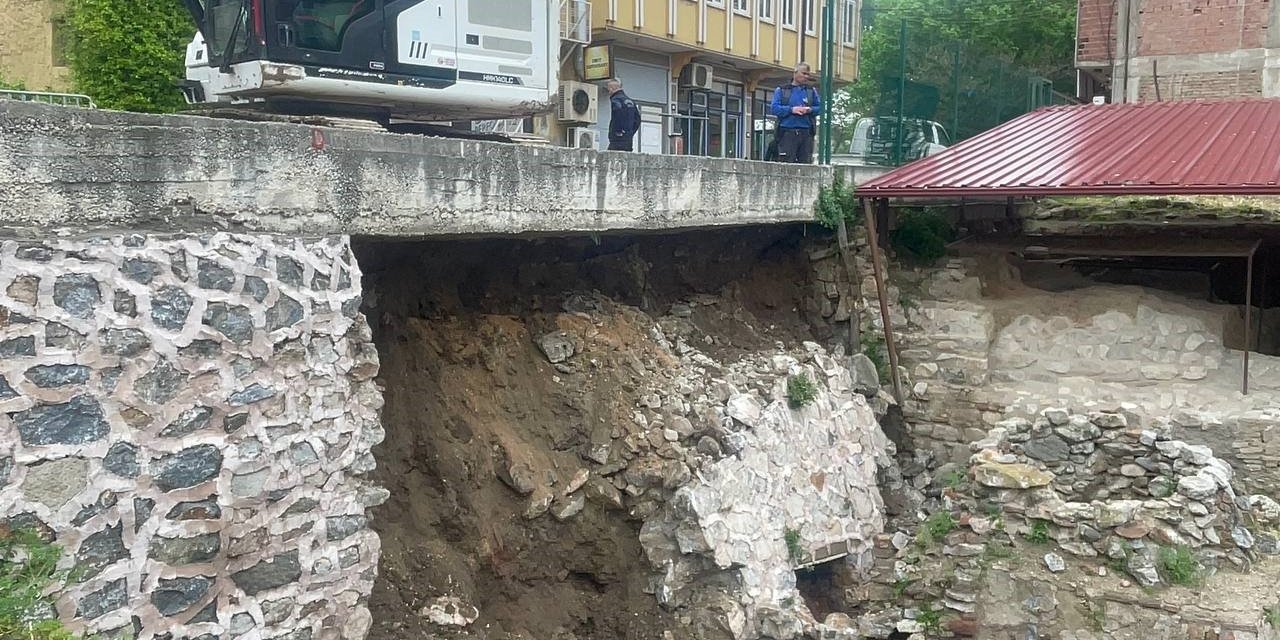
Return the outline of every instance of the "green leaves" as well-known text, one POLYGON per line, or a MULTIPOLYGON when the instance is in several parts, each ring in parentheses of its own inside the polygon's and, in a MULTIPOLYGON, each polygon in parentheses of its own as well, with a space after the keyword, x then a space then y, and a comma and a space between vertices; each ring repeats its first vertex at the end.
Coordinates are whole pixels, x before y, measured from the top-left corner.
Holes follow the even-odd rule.
POLYGON ((20 638, 32 640, 72 640, 72 636, 57 619, 47 617, 56 614, 45 594, 51 586, 64 583, 68 572, 56 568, 62 552, 60 548, 44 541, 27 530, 11 531, 0 525, 0 638, 20 638))
POLYGON ((195 26, 178 0, 68 0, 68 19, 73 35, 69 56, 73 79, 79 91, 88 95, 100 106, 112 109, 159 113, 175 111, 185 104, 177 84, 183 76, 186 44, 194 37, 195 26))

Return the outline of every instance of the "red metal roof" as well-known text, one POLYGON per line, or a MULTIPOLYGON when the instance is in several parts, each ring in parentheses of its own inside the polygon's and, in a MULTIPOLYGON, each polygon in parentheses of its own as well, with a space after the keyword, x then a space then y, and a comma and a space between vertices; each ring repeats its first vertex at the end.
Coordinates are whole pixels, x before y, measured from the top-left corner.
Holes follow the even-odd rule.
POLYGON ((1032 112, 934 155, 899 168, 856 188, 861 197, 945 197, 1085 195, 1280 195, 1280 99, 1205 102, 1171 102, 1051 107, 1032 112))

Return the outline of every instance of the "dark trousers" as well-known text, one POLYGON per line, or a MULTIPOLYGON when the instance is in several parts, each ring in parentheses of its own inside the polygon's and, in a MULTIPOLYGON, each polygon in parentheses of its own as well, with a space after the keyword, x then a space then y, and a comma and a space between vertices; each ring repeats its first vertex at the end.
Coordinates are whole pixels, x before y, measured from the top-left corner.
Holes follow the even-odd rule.
POLYGON ((781 128, 777 136, 777 143, 778 161, 786 163, 811 163, 814 144, 813 129, 807 129, 781 128))
POLYGON ((633 152, 633 135, 622 138, 611 138, 609 141, 608 150, 633 152))

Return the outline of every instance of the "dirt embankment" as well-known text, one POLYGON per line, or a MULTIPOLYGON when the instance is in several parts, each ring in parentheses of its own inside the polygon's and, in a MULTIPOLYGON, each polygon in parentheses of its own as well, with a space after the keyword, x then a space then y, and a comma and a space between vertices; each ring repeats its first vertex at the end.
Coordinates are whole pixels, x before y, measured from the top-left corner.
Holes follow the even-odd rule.
POLYGON ((805 309, 809 274, 803 236, 795 228, 709 232, 695 235, 543 241, 499 240, 357 245, 365 271, 366 307, 381 355, 387 439, 377 450, 379 480, 391 493, 391 500, 373 514, 383 547, 379 579, 370 604, 375 620, 370 640, 417 637, 660 639, 669 628, 682 638, 681 624, 659 608, 648 586, 650 570, 637 538, 643 507, 614 487, 587 485, 585 505, 559 501, 537 508, 543 490, 557 491, 581 478, 593 443, 624 433, 646 388, 662 383, 671 357, 651 334, 655 316, 671 313, 692 321, 702 350, 717 357, 813 338, 805 309), (554 365, 539 346, 540 337, 556 332, 568 337, 579 356, 554 365))

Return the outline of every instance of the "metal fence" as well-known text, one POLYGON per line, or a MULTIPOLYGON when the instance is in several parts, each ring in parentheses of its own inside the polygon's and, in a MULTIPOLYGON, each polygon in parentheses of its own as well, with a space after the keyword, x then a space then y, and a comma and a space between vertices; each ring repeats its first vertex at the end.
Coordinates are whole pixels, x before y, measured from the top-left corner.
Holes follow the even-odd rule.
POLYGON ((1015 64, 1008 59, 992 55, 963 40, 942 37, 936 32, 899 19, 891 24, 876 24, 878 41, 869 38, 868 58, 863 65, 863 88, 855 87, 853 108, 860 116, 843 125, 836 152, 858 164, 897 166, 920 159, 1040 107, 1075 101, 1057 89, 1050 79, 1015 64))
POLYGON ((0 89, 0 100, 13 100, 29 102, 36 102, 66 106, 97 108, 96 104, 88 96, 76 94, 0 89))

